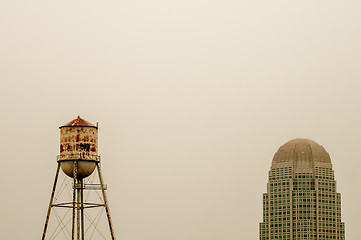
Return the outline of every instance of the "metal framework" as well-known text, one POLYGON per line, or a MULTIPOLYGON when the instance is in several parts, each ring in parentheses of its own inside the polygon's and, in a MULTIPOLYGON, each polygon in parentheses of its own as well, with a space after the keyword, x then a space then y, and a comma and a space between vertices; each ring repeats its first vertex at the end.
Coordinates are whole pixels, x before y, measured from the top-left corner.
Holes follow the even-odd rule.
MULTIPOLYGON (((104 184, 100 166, 100 158, 96 163, 96 167, 98 174, 100 184, 90 184, 89 188, 84 182, 84 179, 78 179, 77 177, 78 161, 82 160, 74 160, 74 168, 72 182, 72 202, 68 202, 54 203, 54 198, 58 181, 60 168, 60 160, 58 163, 48 209, 47 213, 43 232, 42 236, 42 240, 45 240, 46 235, 49 223, 50 215, 53 208, 67 208, 72 210, 72 223, 71 240, 85 240, 85 234, 84 215, 85 209, 100 207, 104 207, 107 217, 108 225, 110 232, 111 239, 115 240, 112 222, 109 208, 105 190, 106 190, 106 185, 104 184), (84 195, 84 189, 89 190, 101 190, 103 203, 85 202, 84 195)), ((66 226, 61 222, 63 228, 66 226)))

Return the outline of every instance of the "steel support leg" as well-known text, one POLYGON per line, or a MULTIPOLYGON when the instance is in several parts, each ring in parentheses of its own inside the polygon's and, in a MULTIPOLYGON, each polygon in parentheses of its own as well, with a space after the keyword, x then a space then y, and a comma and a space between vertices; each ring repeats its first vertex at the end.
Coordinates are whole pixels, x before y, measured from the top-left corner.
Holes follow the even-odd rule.
POLYGON ((84 231, 85 233, 84 226, 84 192, 83 194, 84 184, 83 179, 79 180, 82 182, 80 182, 81 188, 80 192, 81 194, 81 240, 84 240, 84 231))
POLYGON ((81 190, 79 185, 80 185, 81 180, 77 180, 77 240, 80 240, 80 190, 81 190))
POLYGON ((60 164, 59 162, 57 168, 54 182, 52 191, 49 205, 48 209, 45 223, 42 238, 42 240, 46 239, 45 238, 46 233, 49 220, 52 206, 53 201, 55 193, 57 182, 60 168, 60 164))
POLYGON ((106 195, 104 188, 104 185, 100 168, 99 163, 96 164, 97 167, 99 179, 101 188, 104 201, 105 208, 107 216, 109 226, 112 240, 115 240, 113 228, 111 218, 109 209, 107 200, 106 195))
POLYGON ((73 179, 73 204, 72 208, 73 208, 72 231, 72 240, 74 240, 75 234, 75 226, 76 208, 76 192, 77 178, 77 174, 78 162, 76 161, 74 161, 73 179))

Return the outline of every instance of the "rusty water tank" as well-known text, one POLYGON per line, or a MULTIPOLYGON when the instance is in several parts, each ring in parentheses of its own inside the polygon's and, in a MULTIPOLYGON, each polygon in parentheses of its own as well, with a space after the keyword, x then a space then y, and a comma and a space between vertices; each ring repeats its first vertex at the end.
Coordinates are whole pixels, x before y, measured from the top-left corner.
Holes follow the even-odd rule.
POLYGON ((58 157, 58 163, 59 161, 63 172, 68 176, 73 178, 74 163, 76 160, 78 164, 77 173, 77 178, 80 179, 85 178, 92 174, 96 166, 96 164, 99 160, 98 153, 98 127, 90 123, 83 119, 79 117, 66 124, 60 127, 60 154, 58 157))

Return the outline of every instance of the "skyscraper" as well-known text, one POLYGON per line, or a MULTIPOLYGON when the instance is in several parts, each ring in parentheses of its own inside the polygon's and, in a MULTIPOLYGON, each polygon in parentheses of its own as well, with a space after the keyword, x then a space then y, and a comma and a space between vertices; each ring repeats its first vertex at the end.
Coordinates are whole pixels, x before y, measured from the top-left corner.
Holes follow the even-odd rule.
POLYGON ((263 194, 263 221, 260 225, 260 240, 282 239, 299 240, 316 240, 345 239, 345 227, 343 222, 341 222, 341 196, 336 190, 336 180, 335 182, 330 156, 322 146, 311 140, 305 139, 294 139, 281 146, 274 156, 269 174, 269 180, 267 186, 267 193, 263 194))

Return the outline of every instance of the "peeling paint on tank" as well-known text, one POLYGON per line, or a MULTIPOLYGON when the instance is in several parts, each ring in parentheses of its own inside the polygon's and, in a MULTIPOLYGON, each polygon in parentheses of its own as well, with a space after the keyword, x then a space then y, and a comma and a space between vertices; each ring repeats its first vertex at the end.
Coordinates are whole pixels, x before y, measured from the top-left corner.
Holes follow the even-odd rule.
POLYGON ((70 159, 77 155, 82 156, 82 160, 93 160, 97 155, 97 136, 98 138, 97 128, 91 127, 86 127, 80 126, 75 127, 71 126, 72 127, 62 127, 60 131, 61 131, 60 144, 60 160, 65 160, 70 159))
POLYGON ((60 154, 58 160, 62 169, 64 173, 70 177, 73 177, 74 165, 74 161, 77 161, 78 165, 78 170, 77 176, 79 179, 88 177, 94 170, 99 159, 97 151, 98 147, 97 145, 98 131, 98 127, 91 124, 83 119, 79 117, 65 125, 60 127, 60 154))

